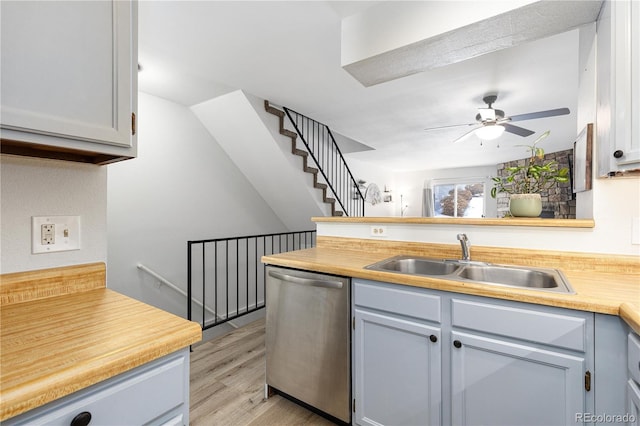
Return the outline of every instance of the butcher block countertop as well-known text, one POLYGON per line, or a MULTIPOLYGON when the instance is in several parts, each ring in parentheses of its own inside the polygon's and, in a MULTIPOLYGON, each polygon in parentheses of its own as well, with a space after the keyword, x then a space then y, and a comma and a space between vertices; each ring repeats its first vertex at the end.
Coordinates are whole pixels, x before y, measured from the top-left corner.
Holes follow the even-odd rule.
POLYGON ((1 321, 0 326, 0 421, 20 414, 174 352, 201 340, 201 327, 197 324, 105 288, 105 265, 101 263, 90 264, 19 273, 3 274, 0 278, 1 321))
POLYGON ((318 236, 316 248, 264 256, 261 261, 268 264, 351 277, 367 279, 439 290, 538 304, 620 316, 638 333, 640 333, 640 259, 634 256, 591 254, 473 246, 471 252, 473 260, 502 264, 554 268, 561 269, 577 294, 564 294, 535 290, 459 282, 443 279, 363 269, 368 265, 396 255, 414 255, 427 257, 457 259, 460 255, 460 245, 453 245, 373 240, 318 236))

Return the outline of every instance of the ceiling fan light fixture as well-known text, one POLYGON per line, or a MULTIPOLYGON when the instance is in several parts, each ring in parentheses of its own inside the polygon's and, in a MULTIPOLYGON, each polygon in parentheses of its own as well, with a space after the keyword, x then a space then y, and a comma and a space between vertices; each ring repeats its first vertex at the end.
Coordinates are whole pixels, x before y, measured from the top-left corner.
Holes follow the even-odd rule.
POLYGON ((505 129, 502 125, 496 124, 488 124, 478 128, 475 132, 476 136, 483 140, 493 140, 498 138, 504 133, 505 129))

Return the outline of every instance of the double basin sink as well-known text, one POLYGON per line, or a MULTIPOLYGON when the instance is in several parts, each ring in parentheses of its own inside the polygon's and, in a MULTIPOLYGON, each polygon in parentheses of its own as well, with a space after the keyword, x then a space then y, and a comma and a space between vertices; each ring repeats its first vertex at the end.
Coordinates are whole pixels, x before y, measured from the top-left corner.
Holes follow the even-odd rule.
POLYGON ((480 262, 460 260, 438 259, 410 256, 396 256, 364 267, 367 269, 379 271, 441 278, 461 282, 475 283, 531 289, 571 294, 576 294, 561 272, 555 269, 520 267, 501 265, 480 262))

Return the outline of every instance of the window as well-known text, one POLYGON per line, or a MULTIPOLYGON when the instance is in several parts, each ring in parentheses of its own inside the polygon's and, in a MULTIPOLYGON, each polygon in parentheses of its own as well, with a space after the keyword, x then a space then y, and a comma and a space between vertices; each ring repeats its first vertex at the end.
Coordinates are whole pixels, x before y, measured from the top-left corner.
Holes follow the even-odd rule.
POLYGON ((465 183, 442 183, 433 185, 434 211, 436 217, 461 217, 478 218, 485 217, 485 182, 477 182, 465 183))

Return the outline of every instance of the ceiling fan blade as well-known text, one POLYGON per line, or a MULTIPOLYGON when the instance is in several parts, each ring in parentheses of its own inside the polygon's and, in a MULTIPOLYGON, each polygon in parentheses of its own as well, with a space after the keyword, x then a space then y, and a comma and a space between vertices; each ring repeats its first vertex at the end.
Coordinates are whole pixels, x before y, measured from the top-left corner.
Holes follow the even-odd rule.
POLYGON ((520 121, 550 117, 562 115, 566 115, 570 113, 570 110, 567 108, 561 108, 557 109, 536 112, 517 115, 511 116, 508 121, 520 121))
POLYGON ((443 126, 428 128, 422 129, 425 131, 436 130, 449 128, 465 126, 470 126, 478 124, 476 123, 465 123, 467 124, 463 124, 451 125, 443 126))
POLYGON ((455 143, 456 143, 464 139, 475 132, 479 127, 481 127, 483 126, 479 126, 475 128, 471 130, 470 130, 459 137, 452 142, 455 143))
POLYGON ((500 125, 504 127, 506 132, 509 132, 515 134, 519 136, 526 137, 531 135, 535 133, 535 132, 524 128, 506 123, 501 123, 500 125))

